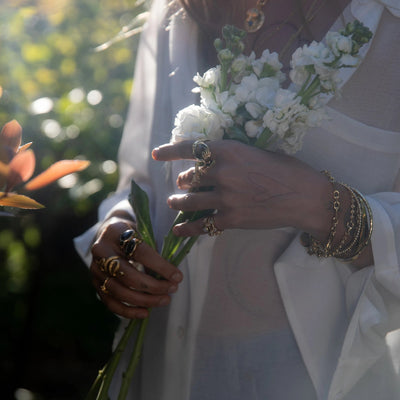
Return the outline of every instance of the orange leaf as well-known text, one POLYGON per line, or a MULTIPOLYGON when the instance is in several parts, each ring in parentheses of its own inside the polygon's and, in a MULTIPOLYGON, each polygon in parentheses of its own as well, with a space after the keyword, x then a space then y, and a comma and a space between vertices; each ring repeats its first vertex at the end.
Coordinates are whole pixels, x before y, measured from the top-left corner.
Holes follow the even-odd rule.
POLYGON ((88 167, 90 163, 89 161, 81 160, 62 160, 55 163, 48 168, 25 185, 25 190, 35 190, 43 187, 51 183, 64 176, 74 172, 80 171, 88 167))
POLYGON ((29 142, 19 147, 18 152, 27 150, 32 144, 32 142, 29 142))
POLYGON ((9 172, 9 166, 6 164, 0 161, 0 175, 5 176, 7 176, 9 172))
POLYGON ((16 154, 8 165, 9 169, 9 173, 7 177, 7 191, 18 184, 27 181, 32 175, 34 171, 35 165, 35 158, 34 154, 32 150, 25 150, 27 151, 20 152, 16 154))
POLYGON ((9 171, 9 166, 6 164, 0 161, 0 188, 2 188, 6 183, 7 178, 9 171))
POLYGON ((22 134, 22 128, 20 124, 16 120, 12 120, 4 125, 3 129, 0 133, 0 143, 1 145, 10 147, 15 154, 21 144, 22 134))
POLYGON ((29 197, 22 195, 12 193, 8 193, 0 192, 0 206, 6 206, 19 208, 26 209, 37 209, 44 208, 44 206, 29 197))

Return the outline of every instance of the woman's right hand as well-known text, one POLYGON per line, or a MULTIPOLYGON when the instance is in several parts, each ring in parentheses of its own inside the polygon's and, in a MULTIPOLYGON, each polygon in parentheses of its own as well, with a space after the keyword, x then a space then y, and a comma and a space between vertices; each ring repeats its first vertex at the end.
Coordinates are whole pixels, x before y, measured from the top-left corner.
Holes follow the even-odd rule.
POLYGON ((134 260, 128 260, 119 243, 121 234, 129 229, 133 229, 134 222, 117 217, 111 217, 102 227, 97 239, 92 247, 92 259, 90 270, 94 286, 103 303, 114 313, 129 319, 138 318, 142 319, 148 316, 148 308, 168 305, 170 301, 170 294, 176 292, 183 277, 182 273, 174 266, 166 261, 154 250, 144 242, 139 244, 133 254, 134 260), (101 261, 116 256, 119 263, 118 271, 112 276, 101 270, 101 261), (146 269, 162 277, 162 279, 157 279, 146 272, 140 271, 135 267, 132 261, 144 265, 146 269))

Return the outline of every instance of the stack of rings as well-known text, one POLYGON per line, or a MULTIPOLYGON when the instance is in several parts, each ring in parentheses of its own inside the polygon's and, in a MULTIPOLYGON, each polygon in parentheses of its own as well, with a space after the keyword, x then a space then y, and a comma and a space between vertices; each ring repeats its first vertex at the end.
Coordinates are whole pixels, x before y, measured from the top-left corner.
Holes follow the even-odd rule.
POLYGON ((112 257, 96 259, 96 262, 99 266, 101 271, 106 273, 111 277, 116 277, 117 273, 122 276, 125 274, 121 271, 119 271, 120 267, 120 263, 119 258, 118 256, 110 256, 112 257))
POLYGON ((210 168, 215 164, 215 160, 213 160, 211 152, 209 147, 206 142, 207 141, 198 140, 193 143, 192 148, 192 154, 196 160, 195 169, 192 179, 192 185, 199 185, 201 176, 205 174, 209 168, 210 168))
POLYGON ((203 221, 204 225, 202 230, 210 236, 217 236, 219 235, 224 231, 219 229, 215 226, 215 221, 213 216, 207 216, 203 221))
POLYGON ((136 231, 132 229, 128 229, 121 234, 120 239, 120 247, 128 259, 132 259, 134 258, 134 254, 137 249, 138 245, 142 243, 144 241, 136 231))
POLYGON ((116 277, 117 275, 122 276, 124 275, 124 271, 120 271, 120 261, 118 256, 113 256, 106 258, 101 258, 94 260, 99 266, 100 270, 108 275, 100 287, 101 293, 107 294, 108 290, 106 286, 108 282, 112 277, 116 277))

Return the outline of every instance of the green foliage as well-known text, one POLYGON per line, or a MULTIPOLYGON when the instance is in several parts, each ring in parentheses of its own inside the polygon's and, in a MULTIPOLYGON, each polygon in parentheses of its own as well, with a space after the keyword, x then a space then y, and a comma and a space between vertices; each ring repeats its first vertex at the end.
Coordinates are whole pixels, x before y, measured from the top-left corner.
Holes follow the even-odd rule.
MULTIPOLYGON (((67 193, 70 200, 66 205, 76 209, 79 214, 92 208, 98 200, 115 187, 116 175, 113 168, 104 168, 104 161, 115 160, 130 91, 134 57, 137 39, 133 38, 120 42, 103 52, 94 52, 94 48, 118 33, 122 23, 129 21, 141 9, 135 9, 133 1, 109 1, 77 0, 52 2, 31 0, 8 4, 2 7, 0 18, 0 28, 2 56, 0 60, 0 84, 5 92, 0 104, 0 122, 5 123, 11 118, 17 119, 24 128, 23 134, 24 142, 33 141, 33 148, 40 161, 38 168, 42 169, 58 159, 67 158, 86 158, 93 163, 88 170, 80 174, 75 188, 67 193), (92 179, 99 179, 96 185, 84 185, 92 179), (90 199, 80 204, 79 200, 90 199)), ((71 186, 74 180, 63 180, 64 186, 71 186)))
POLYGON ((34 198, 47 207, 43 210, 17 213, 17 217, 0 217, 0 310, 4 327, 0 332, 0 348, 2 355, 0 374, 4 398, 14 399, 13 393, 17 387, 24 387, 37 394, 36 399, 77 399, 83 397, 100 366, 107 357, 117 320, 97 301, 86 268, 73 249, 72 238, 83 232, 95 222, 98 205, 117 185, 116 157, 130 94, 138 37, 134 37, 118 42, 103 52, 95 52, 94 48, 112 38, 144 8, 135 6, 135 0, 15 0, 3 2, 0 17, 0 85, 3 89, 3 96, 0 100, 0 125, 16 118, 23 128, 23 143, 32 141, 37 160, 35 175, 57 160, 78 158, 92 161, 88 169, 34 193, 34 198))

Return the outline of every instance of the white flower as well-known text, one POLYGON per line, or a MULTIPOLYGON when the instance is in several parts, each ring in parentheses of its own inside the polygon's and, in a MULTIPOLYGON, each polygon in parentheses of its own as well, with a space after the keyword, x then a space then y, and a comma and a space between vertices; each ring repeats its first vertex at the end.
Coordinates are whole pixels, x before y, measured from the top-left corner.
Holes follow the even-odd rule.
POLYGON ((232 72, 235 76, 235 77, 239 76, 243 76, 243 75, 249 64, 249 58, 243 55, 238 55, 232 63, 231 68, 232 72))
POLYGON ((210 69, 205 72, 202 76, 197 73, 194 77, 193 79, 195 83, 197 83, 199 87, 208 89, 212 87, 217 87, 220 80, 221 68, 218 64, 218 66, 210 69))
POLYGON ((277 71, 281 70, 283 66, 281 62, 279 61, 279 57, 278 53, 274 52, 271 53, 267 48, 266 50, 264 50, 260 59, 264 62, 270 65, 273 69, 277 71))
POLYGON ((305 105, 301 104, 300 99, 295 92, 285 89, 278 89, 276 97, 274 107, 266 112, 263 119, 263 126, 268 128, 281 139, 280 147, 289 153, 297 151, 301 146, 302 138, 307 127, 307 116, 310 110, 305 105))
POLYGON ((245 129, 247 136, 251 137, 252 138, 257 137, 260 135, 264 128, 263 127, 261 121, 257 121, 251 120, 245 123, 245 129))
POLYGON ((259 83, 259 80, 255 74, 251 74, 251 75, 243 77, 242 81, 238 85, 235 89, 235 96, 238 101, 244 103, 253 100, 255 96, 255 92, 258 87, 259 83))
POLYGON ((279 88, 279 81, 275 78, 264 78, 259 80, 259 86, 255 92, 255 97, 257 101, 260 105, 265 107, 269 107, 273 104, 276 94, 276 93, 279 88))
POLYGON ((289 72, 289 76, 291 80, 296 86, 301 87, 306 81, 309 75, 305 66, 296 66, 289 72))
POLYGON ((201 106, 195 105, 191 105, 178 112, 175 119, 175 126, 172 133, 171 143, 176 143, 185 140, 191 140, 204 139, 215 140, 223 138, 223 128, 222 130, 219 116, 213 112, 201 106))
POLYGON ((326 36, 326 42, 328 46, 336 56, 338 56, 342 54, 342 53, 349 54, 351 53, 353 45, 352 38, 348 36, 341 35, 340 33, 336 32, 328 32, 326 36))
POLYGON ((253 102, 249 102, 245 104, 245 108, 249 113, 253 119, 256 119, 260 117, 264 110, 258 103, 253 102))
POLYGON ((231 115, 235 115, 238 105, 238 101, 233 97, 228 97, 226 101, 222 104, 222 111, 231 115))
POLYGON ((343 65, 350 67, 356 67, 359 62, 359 58, 354 56, 352 56, 349 54, 344 54, 340 59, 340 64, 343 65))
POLYGON ((291 61, 291 67, 295 68, 299 66, 322 66, 326 63, 331 63, 334 59, 334 55, 332 51, 322 43, 313 41, 312 43, 299 48, 293 53, 291 61))
POLYGON ((262 55, 259 59, 255 59, 251 64, 254 72, 258 77, 262 77, 263 71, 267 70, 268 72, 267 76, 277 76, 281 69, 283 65, 279 60, 279 55, 275 52, 272 53, 267 49, 263 51, 262 55))

